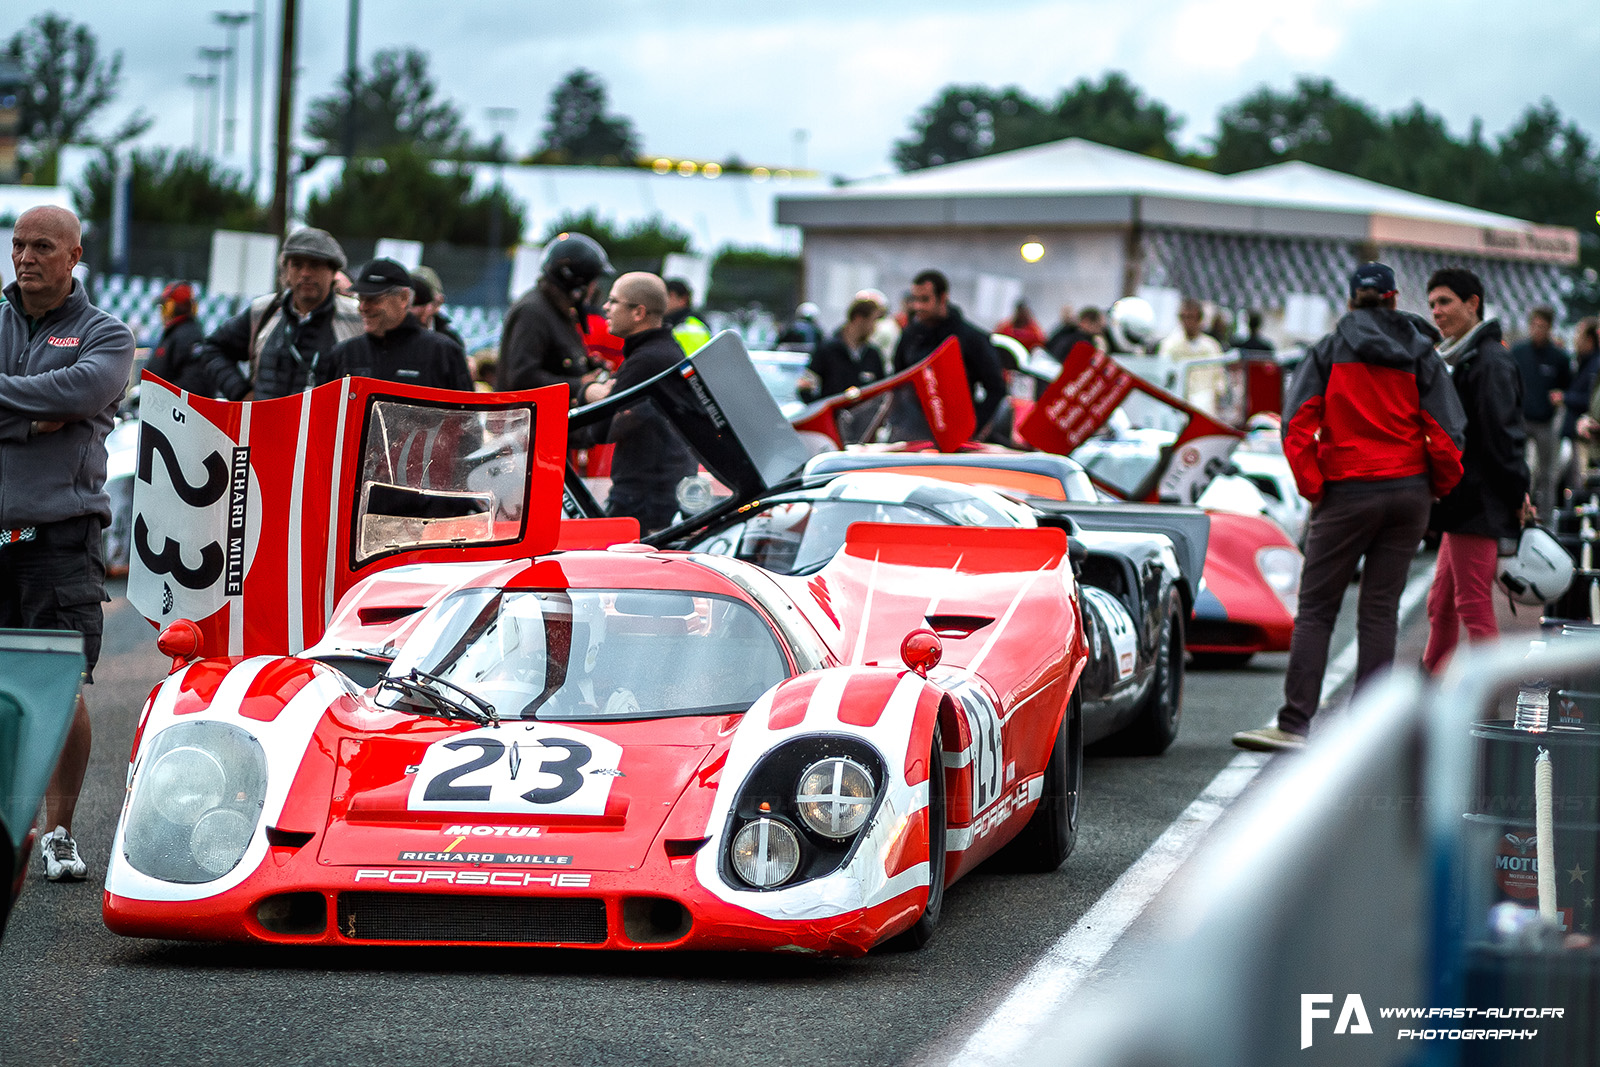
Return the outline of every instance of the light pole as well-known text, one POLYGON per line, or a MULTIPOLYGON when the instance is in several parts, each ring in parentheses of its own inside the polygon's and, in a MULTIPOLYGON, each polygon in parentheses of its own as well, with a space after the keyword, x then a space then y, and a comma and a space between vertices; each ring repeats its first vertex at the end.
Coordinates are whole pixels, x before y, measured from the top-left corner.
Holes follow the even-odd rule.
POLYGON ((252 196, 259 196, 259 183, 261 168, 261 134, 263 95, 263 55, 265 28, 263 5, 264 0, 256 0, 252 27, 253 49, 251 135, 251 162, 250 179, 252 196))
POLYGON ((237 48, 239 27, 253 18, 250 12, 212 12, 213 19, 224 27, 227 33, 228 58, 225 94, 225 114, 223 126, 223 152, 230 157, 234 151, 236 114, 237 48))
POLYGON ((232 54, 231 49, 225 47, 199 48, 199 55, 211 64, 210 75, 213 85, 213 98, 208 133, 208 152, 213 156, 218 155, 218 128, 220 84, 219 70, 232 54))
POLYGON ((203 117, 205 113, 205 91, 215 83, 215 75, 189 74, 186 81, 195 89, 194 104, 194 150, 198 156, 203 150, 203 140, 206 123, 203 117))
POLYGON ((276 128, 274 189, 269 218, 270 230, 280 237, 284 236, 289 213, 289 171, 291 148, 291 131, 296 33, 297 0, 283 0, 276 128))
POLYGON ((344 155, 347 166, 353 161, 356 153, 358 92, 359 82, 359 40, 360 0, 349 0, 348 15, 346 70, 347 94, 347 107, 343 140, 344 155))
POLYGON ((517 109, 503 106, 486 108, 486 113, 494 133, 493 147, 494 163, 496 167, 495 187, 492 197, 489 223, 488 242, 490 249, 500 250, 503 246, 502 232, 503 173, 505 158, 505 137, 517 114, 517 109))

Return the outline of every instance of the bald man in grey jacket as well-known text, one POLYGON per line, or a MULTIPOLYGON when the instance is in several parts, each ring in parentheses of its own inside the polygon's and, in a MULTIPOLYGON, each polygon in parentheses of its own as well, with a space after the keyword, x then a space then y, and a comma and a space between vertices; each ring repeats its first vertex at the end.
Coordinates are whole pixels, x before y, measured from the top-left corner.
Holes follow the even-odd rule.
MULTIPOLYGON (((105 440, 130 376, 135 340, 126 325, 93 306, 71 272, 82 256, 80 222, 71 212, 53 206, 26 211, 14 225, 11 254, 17 280, 5 289, 0 311, 0 627, 72 630, 83 635, 86 666, 83 682, 91 683, 100 645, 105 588, 101 536, 112 515, 104 486, 107 462, 105 440)), ((82 880, 88 872, 71 833, 73 815, 90 754, 90 719, 80 694, 70 730, 45 799, 47 833, 39 842, 49 881, 82 880)))

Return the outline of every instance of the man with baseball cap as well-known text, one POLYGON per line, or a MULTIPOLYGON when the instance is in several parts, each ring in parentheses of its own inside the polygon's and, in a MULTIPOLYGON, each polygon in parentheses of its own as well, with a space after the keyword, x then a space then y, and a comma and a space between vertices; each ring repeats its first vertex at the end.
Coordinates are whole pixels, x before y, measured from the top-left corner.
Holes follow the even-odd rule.
POLYGON ((144 369, 188 392, 210 398, 216 395, 216 385, 211 373, 197 351, 203 340, 203 332, 195 316, 195 300, 192 286, 186 282, 175 282, 166 286, 158 300, 163 322, 163 333, 144 369))
POLYGON ((223 396, 230 400, 269 399, 295 394, 329 380, 323 362, 336 344, 362 333, 363 325, 354 299, 335 294, 335 275, 346 267, 346 256, 337 241, 324 230, 306 227, 289 234, 278 257, 282 286, 279 291, 256 298, 247 310, 232 318, 205 340, 200 354, 223 396), (239 364, 249 363, 249 377, 240 372, 239 364))
POLYGON ((364 332, 335 346, 328 358, 325 381, 348 375, 446 389, 471 390, 473 386, 462 348, 443 335, 423 328, 411 310, 413 299, 412 281, 405 267, 393 259, 377 258, 362 266, 352 281, 351 290, 357 299, 364 332))
POLYGON ((1234 734, 1235 745, 1262 752, 1303 748, 1312 718, 1318 710, 1331 636, 1344 593, 1364 556, 1358 612, 1358 684, 1394 660, 1399 602, 1413 555, 1427 528, 1432 501, 1450 491, 1461 478, 1466 417, 1435 346, 1440 334, 1426 319, 1396 309, 1396 282, 1391 268, 1378 262, 1359 266, 1350 280, 1349 312, 1311 350, 1294 377, 1284 408, 1284 451, 1300 491, 1314 505, 1307 536, 1298 605, 1285 682, 1285 702, 1274 726, 1234 734))

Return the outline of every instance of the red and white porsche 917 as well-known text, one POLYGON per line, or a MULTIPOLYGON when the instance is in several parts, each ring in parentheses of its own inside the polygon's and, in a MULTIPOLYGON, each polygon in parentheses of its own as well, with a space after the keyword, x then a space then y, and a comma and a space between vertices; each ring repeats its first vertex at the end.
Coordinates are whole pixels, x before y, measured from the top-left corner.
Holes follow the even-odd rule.
POLYGON ((560 522, 565 393, 467 395, 347 379, 299 397, 244 405, 191 398, 146 380, 130 599, 159 626, 174 668, 143 709, 103 898, 111 930, 138 937, 318 944, 462 942, 626 948, 781 949, 855 955, 893 938, 919 945, 934 927, 946 885, 997 852, 1024 869, 1053 870, 1074 847, 1083 729, 1073 690, 1087 658, 1064 531, 857 524, 834 559, 815 573, 786 579, 737 560, 640 546, 631 520, 560 522))

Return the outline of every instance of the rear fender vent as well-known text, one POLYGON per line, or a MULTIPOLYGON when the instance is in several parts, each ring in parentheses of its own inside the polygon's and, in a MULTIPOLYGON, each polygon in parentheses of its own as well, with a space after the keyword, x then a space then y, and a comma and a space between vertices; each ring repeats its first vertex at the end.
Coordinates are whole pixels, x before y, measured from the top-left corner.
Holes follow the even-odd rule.
POLYGON ((386 625, 407 617, 419 611, 423 605, 376 605, 359 608, 357 612, 358 621, 364 626, 386 625))

